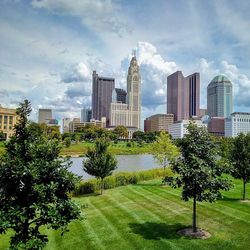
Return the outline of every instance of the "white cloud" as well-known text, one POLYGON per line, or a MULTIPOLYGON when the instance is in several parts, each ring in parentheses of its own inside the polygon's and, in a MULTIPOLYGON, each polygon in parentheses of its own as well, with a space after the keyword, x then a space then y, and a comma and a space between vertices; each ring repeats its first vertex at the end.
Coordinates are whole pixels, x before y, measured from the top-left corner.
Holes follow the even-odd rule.
POLYGON ((138 56, 138 61, 140 66, 140 70, 142 79, 142 105, 146 107, 156 108, 158 106, 166 103, 166 94, 167 80, 167 76, 177 70, 177 64, 174 62, 165 60, 157 51, 156 47, 152 44, 148 42, 138 42, 136 49, 138 56))
POLYGON ((107 31, 111 32, 116 33, 120 36, 124 33, 128 32, 129 28, 125 21, 122 18, 122 13, 118 4, 111 0, 75 0, 73 2, 66 0, 32 0, 31 5, 35 8, 45 8, 57 14, 64 15, 69 15, 79 17, 84 25, 92 30, 96 32, 103 32, 107 31))
POLYGON ((89 81, 91 78, 90 70, 86 64, 82 62, 79 62, 79 63, 70 67, 62 76, 62 80, 63 82, 68 83, 80 81, 89 81))
POLYGON ((212 79, 218 74, 222 74, 228 77, 232 83, 233 84, 233 88, 234 102, 235 109, 240 110, 245 107, 250 107, 250 80, 248 76, 244 74, 242 74, 237 66, 238 65, 231 64, 225 60, 220 62, 218 66, 215 65, 214 62, 206 60, 207 59, 202 58, 200 61, 199 69, 200 69, 202 79, 201 90, 201 96, 206 97, 206 90, 207 86, 212 79))

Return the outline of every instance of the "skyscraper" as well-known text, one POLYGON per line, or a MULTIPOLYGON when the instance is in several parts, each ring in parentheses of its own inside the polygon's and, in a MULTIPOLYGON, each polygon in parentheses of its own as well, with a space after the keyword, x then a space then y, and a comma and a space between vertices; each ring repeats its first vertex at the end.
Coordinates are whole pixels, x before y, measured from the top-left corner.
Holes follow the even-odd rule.
POLYGON ((199 116, 200 106, 200 75, 199 73, 195 73, 190 75, 185 78, 186 82, 186 84, 188 84, 189 93, 188 93, 189 111, 189 116, 190 118, 194 116, 199 116))
POLYGON ((91 109, 86 108, 82 108, 84 109, 81 109, 81 122, 90 122, 90 121, 92 117, 92 113, 91 109))
POLYGON ((112 102, 115 102, 126 103, 126 98, 127 94, 125 90, 119 88, 115 88, 113 91, 112 96, 112 102))
POLYGON ((186 77, 184 77, 181 71, 178 71, 168 76, 167 81, 167 113, 171 113, 174 114, 174 120, 176 121, 187 120, 194 116, 199 116, 200 100, 200 77, 199 73, 195 73, 186 77))
POLYGON ((130 65, 128 71, 127 79, 128 107, 131 113, 131 126, 133 127, 140 128, 141 110, 141 78, 139 70, 139 66, 138 64, 135 56, 133 56, 130 62, 130 65))
POLYGON ((140 128, 141 106, 141 80, 138 63, 135 56, 133 56, 130 62, 130 65, 128 70, 127 81, 127 103, 117 102, 113 102, 111 103, 110 126, 114 126, 122 125, 127 127, 131 127, 139 129, 140 128))
POLYGON ((207 88, 207 103, 208 115, 211 117, 229 117, 230 115, 233 111, 233 99, 232 88, 232 84, 229 79, 225 76, 221 75, 219 75, 213 78, 213 79, 209 84, 207 88))
POLYGON ((112 93, 114 89, 115 85, 115 79, 113 78, 101 77, 95 72, 97 71, 93 71, 92 78, 92 117, 93 119, 101 121, 101 117, 106 117, 107 121, 107 125, 109 123, 110 111, 110 105, 112 101, 112 93))
POLYGON ((38 112, 38 123, 43 124, 41 123, 45 123, 48 124, 49 122, 52 118, 52 110, 50 109, 39 109, 38 112))

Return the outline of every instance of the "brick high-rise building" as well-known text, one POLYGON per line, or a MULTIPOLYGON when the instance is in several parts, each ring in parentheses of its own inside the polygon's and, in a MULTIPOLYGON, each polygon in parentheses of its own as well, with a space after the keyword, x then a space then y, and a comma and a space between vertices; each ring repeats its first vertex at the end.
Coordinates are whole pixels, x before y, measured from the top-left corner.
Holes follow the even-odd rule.
POLYGON ((200 104, 200 77, 199 73, 195 73, 186 77, 184 77, 181 71, 178 71, 168 76, 167 81, 167 113, 171 113, 174 114, 174 120, 176 121, 187 120, 194 116, 199 116, 200 104))
POLYGON ((109 124, 110 110, 110 105, 112 101, 112 93, 115 87, 115 79, 113 78, 101 77, 95 72, 97 71, 93 71, 92 78, 92 117, 93 119, 101 121, 101 117, 106 117, 107 121, 107 124, 109 124))

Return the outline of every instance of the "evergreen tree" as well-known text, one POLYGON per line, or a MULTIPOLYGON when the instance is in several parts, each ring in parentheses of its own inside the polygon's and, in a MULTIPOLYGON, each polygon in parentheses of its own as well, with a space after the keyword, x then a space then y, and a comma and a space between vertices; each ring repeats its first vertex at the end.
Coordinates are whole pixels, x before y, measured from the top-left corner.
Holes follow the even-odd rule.
POLYGON ((229 155, 229 159, 232 164, 232 169, 231 173, 234 178, 241 179, 243 183, 243 192, 242 199, 245 200, 246 198, 246 185, 250 180, 250 133, 246 135, 242 133, 237 136, 237 137, 233 139, 233 141, 231 145, 231 149, 229 155))
POLYGON ((6 153, 1 157, 0 162, 0 233, 6 233, 8 229, 12 229, 15 234, 11 237, 10 246, 11 249, 42 249, 48 240, 46 235, 41 233, 39 229, 44 225, 48 228, 57 229, 61 228, 64 233, 69 222, 79 217, 80 213, 78 206, 72 202, 68 195, 75 188, 76 178, 68 169, 70 166, 70 162, 59 157, 60 147, 56 140, 49 140, 38 131, 33 124, 29 125, 28 118, 31 112, 31 105, 26 99, 17 110, 18 120, 15 126, 15 134, 11 138, 6 145, 6 153))
POLYGON ((207 129, 198 127, 191 122, 188 126, 188 134, 183 137, 179 142, 181 154, 177 159, 171 162, 171 167, 173 171, 178 176, 170 178, 164 178, 173 188, 182 187, 182 200, 187 201, 193 197, 193 222, 192 224, 193 232, 197 232, 196 213, 196 201, 202 202, 205 201, 213 202, 221 196, 220 190, 229 190, 231 184, 228 179, 222 176, 224 172, 224 168, 220 166, 217 161, 217 151, 215 145, 207 131, 207 129))
POLYGON ((101 180, 101 195, 103 192, 103 188, 104 178, 112 174, 112 173, 117 167, 117 161, 114 157, 108 150, 109 143, 104 139, 100 139, 96 140, 94 149, 88 149, 86 156, 87 160, 83 161, 83 170, 90 175, 95 176, 96 178, 101 180))

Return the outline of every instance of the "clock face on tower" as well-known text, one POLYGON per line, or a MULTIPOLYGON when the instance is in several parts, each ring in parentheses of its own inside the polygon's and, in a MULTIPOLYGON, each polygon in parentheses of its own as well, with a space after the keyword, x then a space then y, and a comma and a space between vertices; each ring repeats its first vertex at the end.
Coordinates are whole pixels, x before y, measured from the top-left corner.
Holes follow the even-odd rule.
POLYGON ((138 76, 134 76, 133 79, 133 81, 138 81, 138 76))

